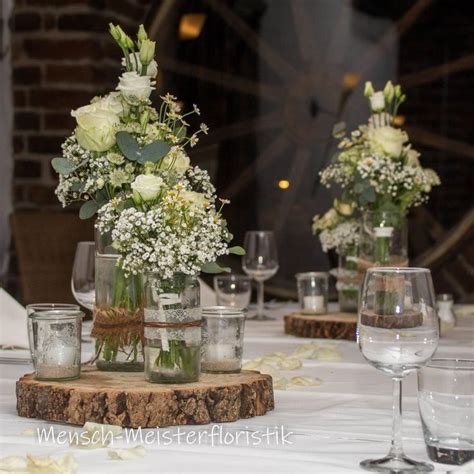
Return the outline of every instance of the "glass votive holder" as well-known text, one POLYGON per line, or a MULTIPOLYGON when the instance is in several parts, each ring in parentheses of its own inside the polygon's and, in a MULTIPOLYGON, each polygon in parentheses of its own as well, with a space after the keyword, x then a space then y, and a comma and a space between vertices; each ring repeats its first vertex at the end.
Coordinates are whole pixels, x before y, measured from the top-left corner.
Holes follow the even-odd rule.
POLYGON ((62 310, 53 310, 33 312, 28 316, 29 322, 29 338, 36 380, 72 380, 80 377, 81 359, 81 330, 84 313, 82 311, 62 310))
POLYGON ((296 274, 298 293, 300 309, 303 314, 327 314, 328 287, 328 274, 324 272, 307 272, 296 274))
POLYGON ((209 373, 236 373, 240 372, 242 363, 243 341, 246 309, 242 308, 221 306, 203 307, 202 314, 203 325, 202 332, 201 357, 201 371, 209 373))
POLYGON ((461 465, 474 459, 474 360, 450 359, 434 359, 425 366, 418 370, 418 401, 424 437, 429 457, 432 461, 440 463, 461 465))
POLYGON ((251 297, 251 280, 249 276, 234 274, 230 274, 228 275, 220 275, 214 277, 214 287, 217 299, 217 305, 224 306, 228 306, 241 308, 245 308, 249 305, 251 297))

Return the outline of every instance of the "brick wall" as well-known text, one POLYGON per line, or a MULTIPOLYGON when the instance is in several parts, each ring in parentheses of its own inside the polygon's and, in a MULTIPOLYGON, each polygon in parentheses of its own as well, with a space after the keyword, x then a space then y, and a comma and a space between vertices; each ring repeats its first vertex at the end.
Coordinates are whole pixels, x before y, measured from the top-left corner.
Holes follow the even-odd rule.
POLYGON ((16 0, 11 22, 12 32, 12 65, 14 108, 14 166, 13 201, 16 208, 47 208, 60 206, 54 194, 56 178, 50 164, 50 158, 60 155, 60 144, 74 127, 74 120, 70 115, 70 109, 87 104, 93 96, 113 89, 119 72, 120 51, 108 35, 108 22, 120 23, 128 32, 134 32, 145 16, 148 2, 144 0, 16 0))

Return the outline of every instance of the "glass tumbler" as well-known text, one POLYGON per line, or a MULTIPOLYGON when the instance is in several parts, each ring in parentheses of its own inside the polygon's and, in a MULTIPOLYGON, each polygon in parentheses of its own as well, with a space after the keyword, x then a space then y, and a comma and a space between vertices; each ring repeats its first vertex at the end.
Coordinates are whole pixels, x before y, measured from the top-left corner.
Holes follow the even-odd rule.
POLYGON ((328 274, 324 272, 308 272, 306 273, 300 273, 296 274, 298 293, 300 309, 303 314, 327 314, 328 288, 328 274))
POLYGON ((424 436, 428 454, 432 461, 440 463, 460 465, 474 459, 474 360, 448 359, 434 359, 418 371, 418 401, 424 436))
POLYGON ((209 373, 236 373, 240 372, 242 363, 243 341, 246 309, 242 308, 219 306, 202 308, 203 325, 201 355, 201 371, 209 373))
POLYGON ((217 298, 217 305, 223 306, 240 307, 248 307, 251 297, 251 281, 250 277, 243 275, 231 274, 229 275, 220 275, 214 277, 214 287, 217 298))
POLYGON ((34 303, 26 306, 27 320, 27 331, 29 339, 29 344, 31 356, 33 359, 33 341, 32 320, 30 317, 33 313, 38 312, 49 311, 53 310, 70 311, 75 312, 80 311, 80 307, 76 304, 60 303, 34 303))
POLYGON ((33 362, 35 369, 35 378, 39 380, 72 380, 80 377, 81 357, 81 329, 84 313, 80 311, 62 310, 60 309, 35 312, 29 315, 29 339, 33 362))

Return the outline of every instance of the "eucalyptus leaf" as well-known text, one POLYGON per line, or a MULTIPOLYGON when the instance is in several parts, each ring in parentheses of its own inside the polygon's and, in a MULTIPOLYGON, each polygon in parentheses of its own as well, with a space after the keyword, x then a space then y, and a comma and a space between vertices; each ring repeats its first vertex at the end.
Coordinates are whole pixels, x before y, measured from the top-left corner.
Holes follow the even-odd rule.
POLYGON ((143 164, 148 161, 151 162, 157 162, 167 155, 172 148, 165 142, 161 140, 157 140, 145 146, 141 150, 141 155, 138 160, 139 163, 143 164))
POLYGON ((219 266, 216 262, 207 262, 209 263, 205 263, 201 268, 201 271, 205 273, 215 274, 225 272, 229 273, 232 270, 228 267, 223 267, 219 266))
POLYGON ((80 182, 76 182, 72 184, 70 189, 74 192, 82 192, 84 189, 85 183, 80 182))
POLYGON ((91 200, 84 202, 80 209, 79 215, 80 219, 87 219, 91 217, 97 212, 98 208, 98 206, 96 202, 92 200, 91 200))
POLYGON ((54 158, 51 162, 53 169, 57 172, 62 175, 67 175, 73 172, 77 167, 78 166, 71 161, 67 159, 63 158, 54 158))
POLYGON ((235 246, 228 249, 230 254, 238 255, 241 256, 245 255, 246 252, 245 251, 241 246, 235 246))
POLYGON ((99 208, 106 204, 109 201, 107 192, 105 189, 101 189, 96 192, 95 199, 99 208))
POLYGON ((120 150, 128 160, 133 161, 137 161, 141 156, 141 151, 137 141, 135 139, 130 133, 123 131, 119 131, 116 135, 117 144, 120 150))

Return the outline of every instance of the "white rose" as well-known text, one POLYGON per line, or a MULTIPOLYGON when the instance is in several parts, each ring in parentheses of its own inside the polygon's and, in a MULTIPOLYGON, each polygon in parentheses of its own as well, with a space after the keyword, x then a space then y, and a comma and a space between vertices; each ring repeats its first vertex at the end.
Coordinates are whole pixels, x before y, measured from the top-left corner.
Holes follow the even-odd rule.
MULTIPOLYGON (((139 74, 141 74, 142 68, 142 64, 139 57, 139 53, 129 53, 129 59, 133 69, 135 71, 139 74), (136 61, 135 62, 134 55, 135 54, 136 61)), ((148 65, 146 75, 152 78, 156 78, 158 71, 158 66, 156 61, 152 60, 148 65)), ((126 62, 125 58, 122 58, 122 66, 126 68, 126 62)))
POLYGON ((102 152, 109 150, 115 143, 116 126, 120 125, 120 118, 113 112, 93 107, 96 104, 91 104, 91 106, 85 106, 73 112, 77 122, 77 126, 75 130, 75 134, 78 142, 83 148, 93 151, 102 152))
POLYGON ((131 104, 135 104, 140 101, 148 99, 153 89, 151 79, 149 76, 141 76, 135 71, 123 73, 116 89, 119 90, 126 101, 131 104))
POLYGON ((408 141, 408 136, 405 132, 390 126, 385 126, 377 128, 370 129, 368 135, 371 147, 375 153, 383 153, 392 157, 400 157, 403 149, 403 144, 408 141))
POLYGON ((420 165, 419 159, 420 155, 420 153, 415 150, 411 148, 407 150, 407 162, 408 166, 415 167, 419 167, 420 165))
POLYGON ((385 107, 385 102, 384 95, 382 91, 377 91, 379 92, 376 92, 369 98, 372 111, 377 112, 378 112, 382 111, 385 107))
POLYGON ((123 100, 119 92, 112 92, 107 95, 95 101, 88 105, 79 108, 75 110, 71 111, 71 115, 76 118, 79 116, 100 110, 114 113, 119 116, 127 115, 129 109, 128 105, 123 100))
POLYGON ((172 147, 170 151, 162 160, 160 166, 161 168, 166 169, 172 168, 178 172, 181 173, 185 172, 190 166, 190 159, 183 150, 178 147, 172 147))
POLYGON ((158 195, 163 185, 163 179, 159 177, 149 174, 151 175, 141 175, 137 176, 133 182, 131 183, 131 187, 133 191, 139 194, 144 201, 151 201, 155 199, 158 195))
POLYGON ((313 219, 313 231, 316 233, 323 230, 332 228, 337 225, 339 221, 339 217, 337 211, 333 208, 329 209, 323 216, 316 215, 313 219))
POLYGON ((196 209, 203 208, 207 207, 208 203, 209 203, 204 194, 192 191, 185 191, 180 191, 180 196, 186 201, 190 208, 194 208, 196 209))

